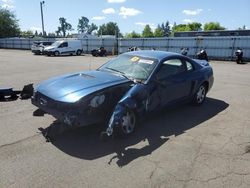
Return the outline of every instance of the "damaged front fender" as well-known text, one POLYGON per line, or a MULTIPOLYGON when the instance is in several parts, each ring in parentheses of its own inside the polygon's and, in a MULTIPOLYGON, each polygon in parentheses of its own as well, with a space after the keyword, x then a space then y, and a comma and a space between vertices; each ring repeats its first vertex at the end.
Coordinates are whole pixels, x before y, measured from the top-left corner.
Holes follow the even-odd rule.
POLYGON ((137 105, 136 101, 134 100, 130 97, 125 97, 117 104, 109 121, 108 128, 107 126, 106 132, 108 136, 111 136, 113 133, 115 128, 120 128, 122 125, 124 121, 124 117, 126 116, 128 111, 132 111, 135 113, 136 113, 137 105))
MULTIPOLYGON (((155 90, 154 89, 153 85, 149 84, 143 84, 137 83, 123 96, 116 106, 110 119, 108 126, 106 130, 107 135, 112 135, 114 131, 114 129, 119 128, 129 128, 133 129, 135 125, 137 120, 141 120, 144 118, 144 114, 147 112, 148 106, 149 106, 147 102, 150 98, 151 93, 155 90)), ((133 132, 132 130, 127 132, 130 132, 124 134, 129 134, 133 132)))

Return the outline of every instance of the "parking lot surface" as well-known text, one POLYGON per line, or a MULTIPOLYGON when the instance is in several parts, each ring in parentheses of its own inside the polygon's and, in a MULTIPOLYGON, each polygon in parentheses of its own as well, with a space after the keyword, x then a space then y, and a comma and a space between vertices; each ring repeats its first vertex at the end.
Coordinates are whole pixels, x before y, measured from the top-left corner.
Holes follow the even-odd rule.
MULTIPOLYGON (((125 187, 179 187, 215 187, 250 188, 250 64, 238 65, 233 62, 211 62, 214 72, 215 81, 206 101, 202 106, 181 105, 173 109, 167 109, 160 114, 149 117, 137 130, 131 137, 124 139, 111 139, 106 142, 100 141, 99 136, 101 128, 97 126, 81 128, 56 135, 54 142, 47 142, 39 129, 51 126, 55 119, 48 115, 41 117, 33 117, 32 114, 36 109, 29 100, 19 100, 4 102, 0 102, 0 187, 125 187)), ((24 85, 31 83, 36 84, 55 75, 97 68, 112 57, 93 57, 89 55, 57 57, 35 56, 30 51, 8 50, 0 49, 0 87, 12 87, 16 90, 21 90, 24 85)))

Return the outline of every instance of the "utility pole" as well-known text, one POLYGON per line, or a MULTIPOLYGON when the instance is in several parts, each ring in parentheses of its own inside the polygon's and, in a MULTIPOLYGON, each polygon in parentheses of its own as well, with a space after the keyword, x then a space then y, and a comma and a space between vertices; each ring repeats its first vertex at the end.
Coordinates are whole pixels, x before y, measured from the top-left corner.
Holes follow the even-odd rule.
POLYGON ((46 1, 41 1, 40 3, 41 15, 42 25, 42 29, 43 37, 45 35, 44 26, 43 12, 43 5, 45 2, 46 1))

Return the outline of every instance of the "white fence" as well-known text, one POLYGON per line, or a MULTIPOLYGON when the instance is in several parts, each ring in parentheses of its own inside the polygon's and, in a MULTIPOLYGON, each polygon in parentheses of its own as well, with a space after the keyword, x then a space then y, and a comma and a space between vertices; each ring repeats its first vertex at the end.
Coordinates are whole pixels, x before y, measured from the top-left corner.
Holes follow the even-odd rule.
MULTIPOLYGON (((250 59, 250 36, 246 36, 244 37, 180 37, 158 38, 149 38, 127 39, 108 39, 104 38, 96 39, 81 39, 83 49, 85 53, 89 53, 91 50, 96 49, 102 46, 106 48, 108 52, 112 53, 116 52, 123 53, 127 51, 129 47, 137 46, 141 49, 152 49, 175 52, 180 52, 181 47, 185 47, 189 48, 188 56, 194 57, 197 52, 202 48, 205 48, 207 52, 210 59, 222 59, 229 60, 234 58, 234 53, 237 47, 242 48, 244 53, 244 58, 250 59)), ((32 39, 18 39, 20 38, 9 39, 0 39, 0 48, 25 49, 30 49, 33 42, 38 40, 32 39)), ((53 38, 54 39, 41 39, 44 41, 49 41, 62 40, 53 38)))
POLYGON ((210 59, 224 59, 229 60, 234 58, 234 53, 238 46, 243 49, 244 56, 246 59, 250 59, 250 36, 245 37, 179 37, 171 38, 173 37, 167 38, 149 38, 127 39, 119 39, 119 53, 125 52, 128 48, 132 46, 136 46, 142 49, 152 49, 175 52, 179 53, 181 48, 185 47, 189 49, 188 56, 194 57, 197 52, 202 48, 206 49, 208 55, 210 59))

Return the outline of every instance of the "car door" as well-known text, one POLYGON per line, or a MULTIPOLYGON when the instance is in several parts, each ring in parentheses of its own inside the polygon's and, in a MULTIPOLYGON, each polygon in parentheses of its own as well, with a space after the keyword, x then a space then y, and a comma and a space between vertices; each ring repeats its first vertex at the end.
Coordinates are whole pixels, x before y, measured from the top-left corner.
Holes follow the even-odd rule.
POLYGON ((69 50, 68 43, 69 42, 64 42, 62 43, 61 43, 59 47, 61 55, 62 54, 67 54, 69 50))
POLYGON ((156 74, 157 89, 161 99, 161 104, 164 106, 172 102, 183 99, 184 98, 189 96, 191 90, 192 84, 191 80, 185 75, 188 73, 187 68, 186 62, 179 58, 175 58, 173 59, 169 59, 163 62, 162 63, 157 73, 156 74))

